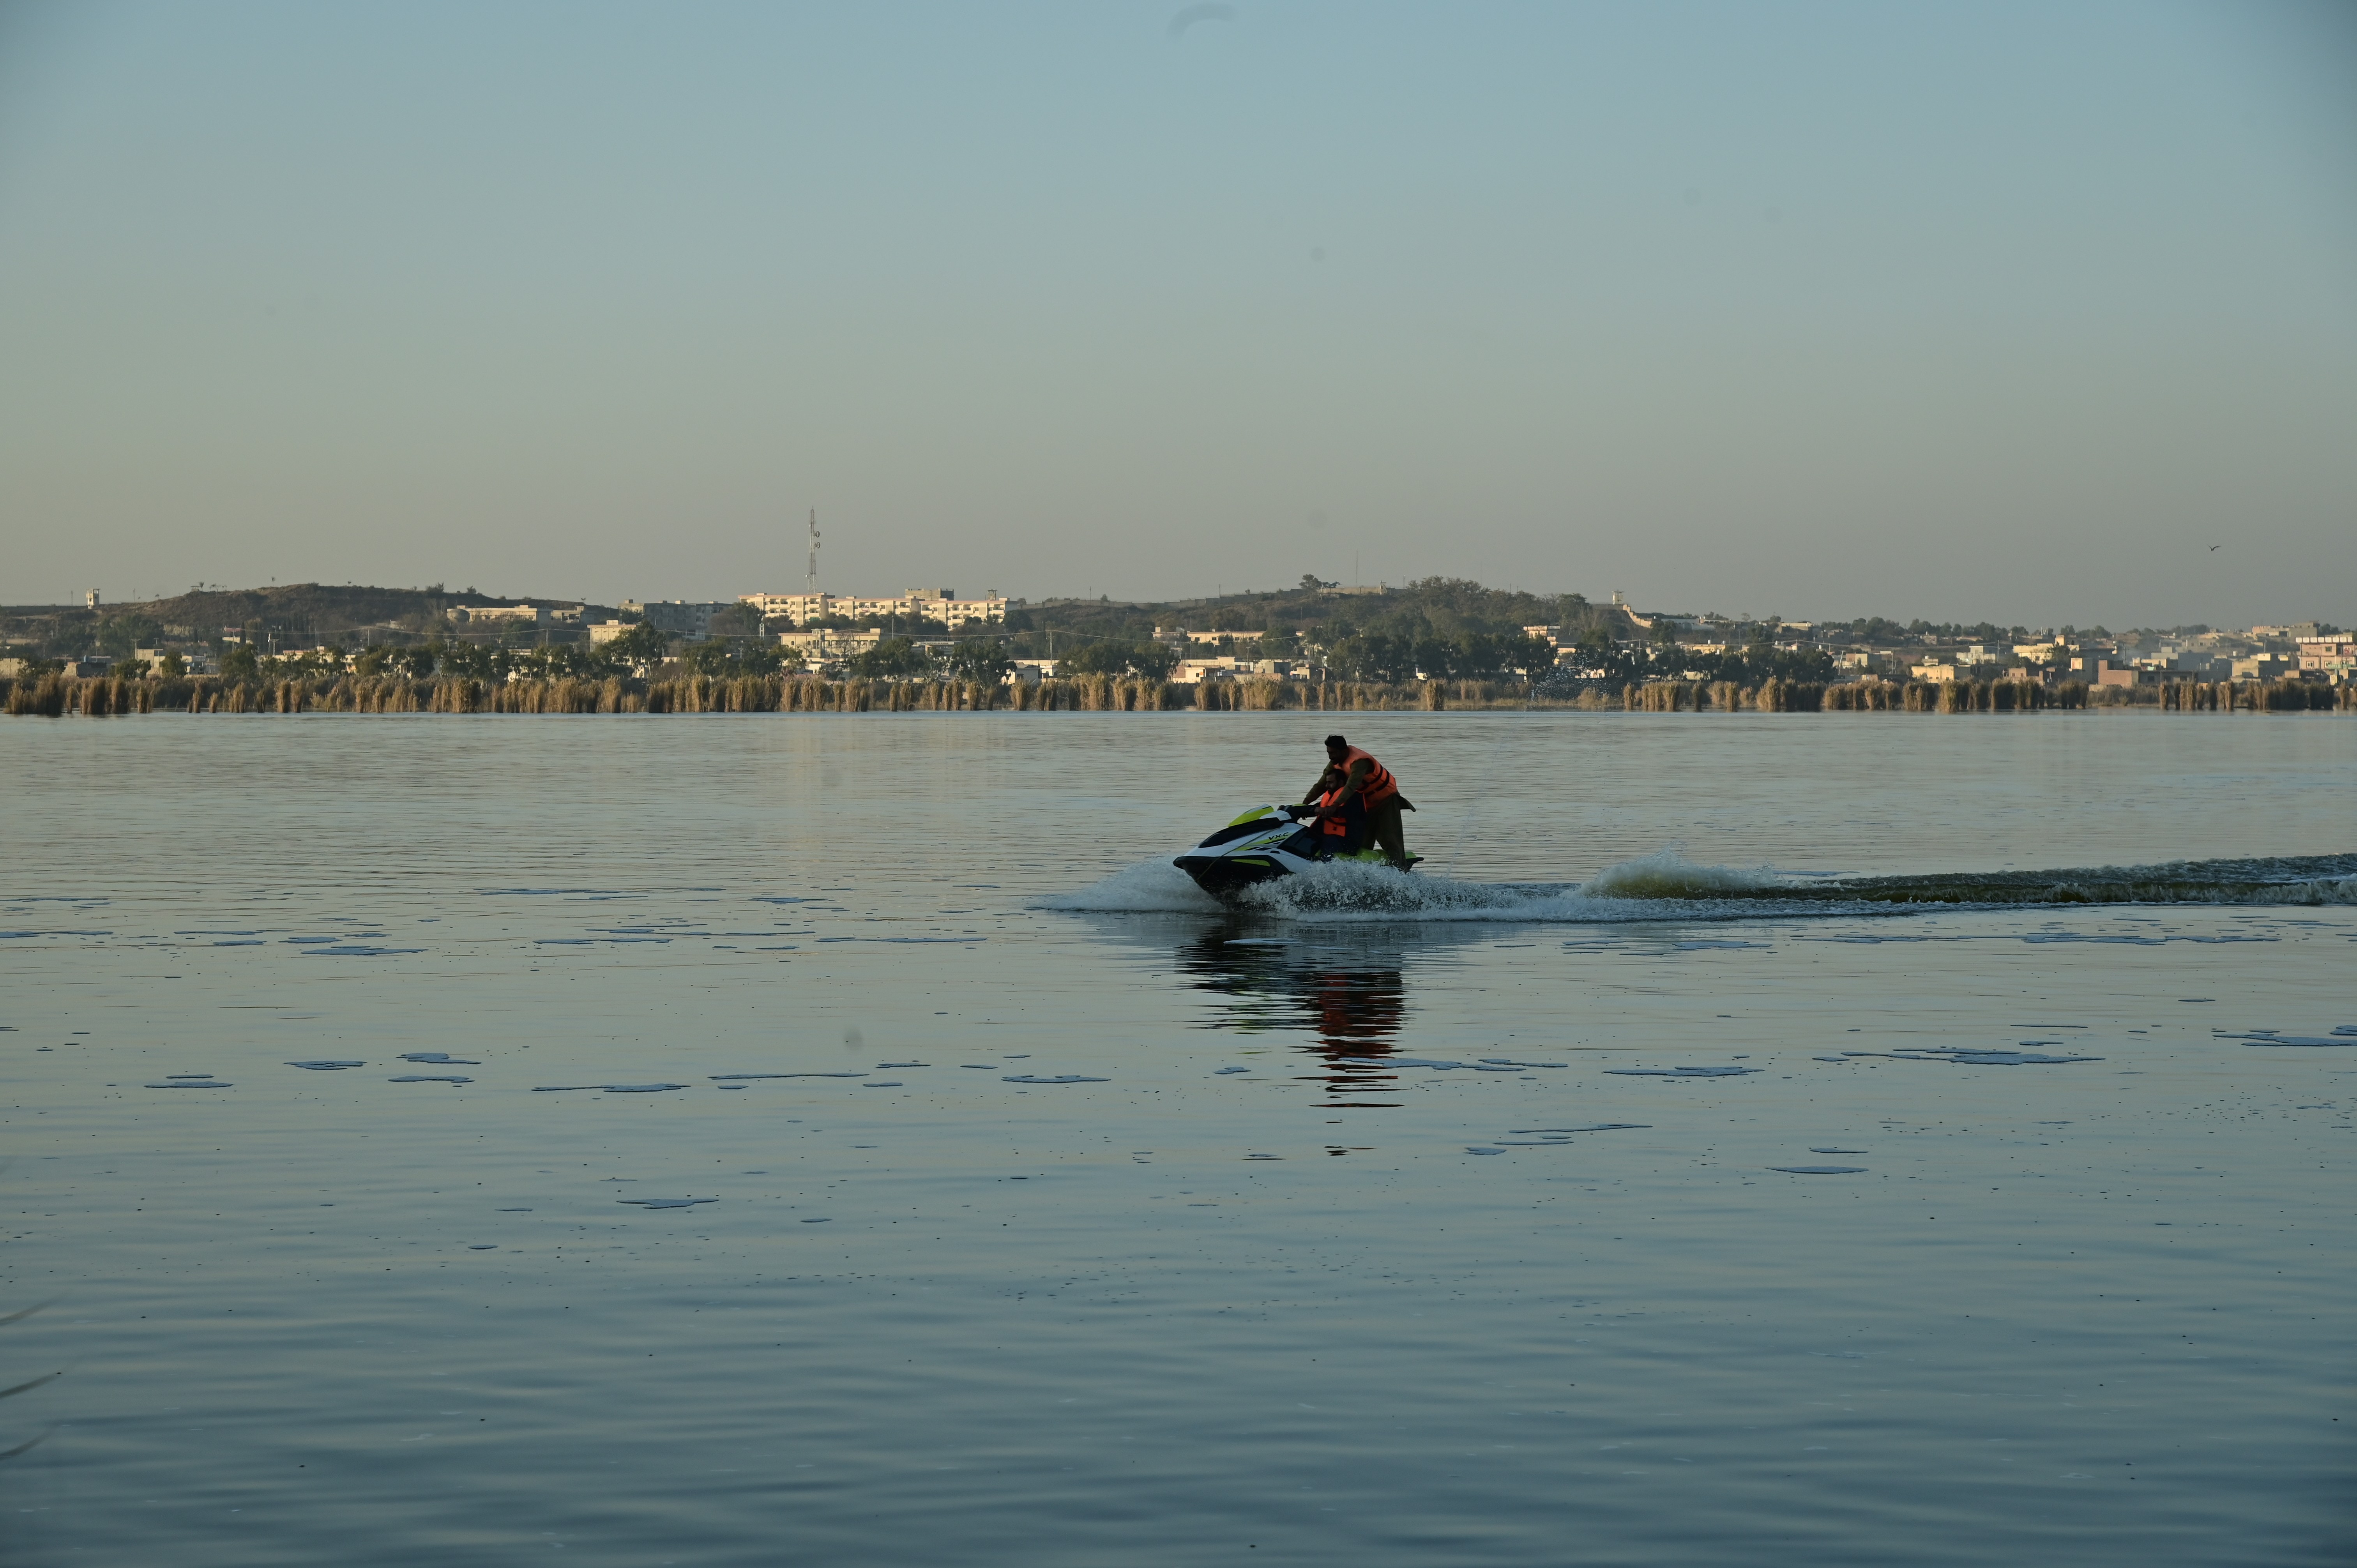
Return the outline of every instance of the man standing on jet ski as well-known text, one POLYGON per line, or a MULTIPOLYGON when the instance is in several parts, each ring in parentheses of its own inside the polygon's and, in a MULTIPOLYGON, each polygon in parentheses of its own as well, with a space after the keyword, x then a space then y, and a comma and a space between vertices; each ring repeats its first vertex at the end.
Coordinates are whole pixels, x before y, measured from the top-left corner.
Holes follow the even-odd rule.
POLYGON ((1324 832, 1342 839, 1339 853, 1352 854, 1363 848, 1370 832, 1392 865, 1405 869, 1415 860, 1405 851, 1403 811, 1415 809, 1402 795, 1396 779, 1372 754, 1352 746, 1339 734, 1324 737, 1329 765, 1300 803, 1317 808, 1307 820, 1325 823, 1324 832))

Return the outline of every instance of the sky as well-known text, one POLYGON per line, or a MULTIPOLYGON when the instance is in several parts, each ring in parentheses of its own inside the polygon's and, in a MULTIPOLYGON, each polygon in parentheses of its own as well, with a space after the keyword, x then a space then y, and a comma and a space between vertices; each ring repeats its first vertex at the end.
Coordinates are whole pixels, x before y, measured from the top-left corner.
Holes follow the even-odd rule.
POLYGON ((814 507, 824 589, 1163 598, 1324 580, 1398 583, 1433 574, 1704 613, 2123 626, 2357 618, 2357 7, 2321 3, 1260 4, 876 5, 0 2, 0 601, 127 600, 216 582, 428 583, 612 601, 799 590, 814 507))

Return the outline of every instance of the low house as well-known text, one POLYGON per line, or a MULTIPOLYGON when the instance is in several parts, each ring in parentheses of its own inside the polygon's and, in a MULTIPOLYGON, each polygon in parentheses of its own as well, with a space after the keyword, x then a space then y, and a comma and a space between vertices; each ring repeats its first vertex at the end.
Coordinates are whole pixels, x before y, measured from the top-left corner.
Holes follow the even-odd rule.
POLYGON ((1197 684, 1207 679, 1234 679, 1241 675, 1254 672, 1253 661, 1240 660, 1232 656, 1222 656, 1214 658, 1184 660, 1178 662, 1169 678, 1174 684, 1197 684))
POLYGON ((885 634, 877 630, 821 630, 782 632, 776 635, 780 647, 800 652, 806 663, 814 666, 847 658, 874 650, 884 639, 885 634))

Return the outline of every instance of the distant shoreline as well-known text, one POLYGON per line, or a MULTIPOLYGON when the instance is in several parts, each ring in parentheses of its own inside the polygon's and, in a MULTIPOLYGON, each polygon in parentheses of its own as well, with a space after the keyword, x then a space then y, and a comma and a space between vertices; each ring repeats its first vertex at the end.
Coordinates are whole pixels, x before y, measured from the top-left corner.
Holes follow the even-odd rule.
POLYGON ((231 682, 214 677, 143 678, 49 674, 0 681, 0 703, 10 716, 106 716, 152 713, 563 714, 1303 711, 1383 712, 1467 710, 1970 714, 2105 708, 2218 713, 2357 712, 2357 686, 2300 682, 2179 682, 2133 687, 2045 686, 2034 682, 1849 682, 1824 685, 1769 680, 1755 687, 1694 682, 1634 682, 1620 692, 1550 690, 1517 682, 1438 681, 1396 684, 1253 679, 1182 685, 1151 680, 1091 676, 1009 684, 952 680, 879 681, 770 676, 509 681, 310 676, 231 682))

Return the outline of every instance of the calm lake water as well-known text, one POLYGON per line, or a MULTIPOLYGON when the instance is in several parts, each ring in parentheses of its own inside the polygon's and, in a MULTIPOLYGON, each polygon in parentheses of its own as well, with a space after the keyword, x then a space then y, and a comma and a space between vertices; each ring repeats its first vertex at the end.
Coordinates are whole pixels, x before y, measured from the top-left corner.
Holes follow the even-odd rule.
POLYGON ((1333 715, 1054 714, 615 718, 261 717, 6 723, 0 1315, 0 1387, 65 1372, 0 1403, 0 1555, 11 1563, 953 1563, 2341 1564, 2352 1557, 2352 1122, 2357 1105, 2357 725, 2321 716, 1349 714, 1416 802, 1419 903, 1222 915, 1166 863, 1236 811, 1307 788, 1333 715), (2063 890, 2102 881, 2037 873, 2186 861, 2152 887, 2287 884, 2216 902, 1781 904, 1833 875, 2063 890))

